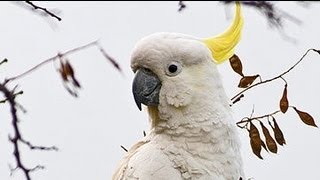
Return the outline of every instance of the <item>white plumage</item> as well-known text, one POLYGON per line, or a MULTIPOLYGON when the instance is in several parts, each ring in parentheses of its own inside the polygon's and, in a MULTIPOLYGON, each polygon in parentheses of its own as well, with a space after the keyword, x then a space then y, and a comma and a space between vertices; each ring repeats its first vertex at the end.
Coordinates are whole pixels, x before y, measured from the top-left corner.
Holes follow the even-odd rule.
MULTIPOLYGON (((151 126, 150 133, 130 149, 119 165, 113 176, 113 180, 230 180, 237 180, 244 177, 240 149, 240 145, 235 124, 232 117, 228 99, 223 88, 219 73, 213 58, 214 51, 203 40, 182 34, 172 33, 157 33, 141 39, 136 46, 133 52, 131 62, 132 68, 137 75, 149 78, 150 82, 143 78, 143 82, 145 87, 133 86, 135 97, 139 108, 141 102, 147 105, 151 126), (136 95, 136 89, 143 94, 136 95)), ((231 48, 224 44, 229 50, 223 53, 231 54, 236 43, 230 41, 233 47, 231 48)), ((240 30, 231 35, 238 41, 240 30)))
POLYGON ((112 179, 167 180, 194 179, 236 180, 243 176, 241 156, 239 150, 239 143, 235 125, 232 117, 228 99, 223 89, 219 74, 208 49, 200 40, 180 34, 160 33, 149 36, 138 43, 133 53, 132 60, 132 67, 134 70, 141 67, 147 68, 154 72, 158 76, 162 83, 159 98, 159 108, 149 107, 149 111, 152 124, 151 132, 141 141, 132 147, 120 164, 119 168, 114 175, 112 179), (178 75, 171 77, 166 74, 166 68, 172 62, 179 63, 182 69, 178 75))

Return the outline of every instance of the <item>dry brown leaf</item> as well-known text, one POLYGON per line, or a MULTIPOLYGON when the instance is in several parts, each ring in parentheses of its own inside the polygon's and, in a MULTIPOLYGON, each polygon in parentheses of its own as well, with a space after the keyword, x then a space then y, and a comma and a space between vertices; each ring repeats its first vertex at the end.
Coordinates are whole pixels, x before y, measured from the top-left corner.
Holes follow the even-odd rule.
POLYGON ((280 101, 280 108, 281 112, 285 113, 288 109, 289 105, 289 103, 287 97, 287 84, 286 84, 284 89, 282 97, 280 101))
POLYGON ((61 66, 59 70, 61 76, 63 80, 63 81, 68 82, 68 80, 67 76, 68 76, 65 70, 65 64, 62 62, 60 62, 61 66))
POLYGON ((306 124, 312 126, 317 127, 317 125, 316 125, 314 120, 312 116, 309 114, 305 112, 299 110, 295 107, 293 107, 294 109, 298 114, 301 120, 306 124))
POLYGON ((271 126, 272 127, 274 132, 274 136, 276 140, 277 143, 282 146, 282 145, 286 144, 286 142, 284 138, 284 136, 276 121, 274 117, 272 117, 273 119, 274 124, 274 128, 271 126))
POLYGON ((269 150, 273 153, 277 153, 277 145, 275 141, 270 134, 268 129, 264 126, 262 122, 260 122, 261 128, 262 126, 263 134, 264 134, 266 143, 269 150))
POLYGON ((259 132, 258 130, 252 122, 250 122, 250 127, 249 134, 251 147, 253 151, 254 154, 261 159, 263 159, 260 153, 261 153, 261 145, 262 147, 261 142, 262 140, 260 138, 259 132))
POLYGON ((73 75, 74 77, 74 71, 71 65, 67 60, 66 63, 64 65, 64 70, 66 74, 72 77, 73 75))
POLYGON ((60 58, 60 65, 59 72, 63 80, 64 84, 64 86, 69 93, 75 97, 77 97, 77 94, 75 90, 77 88, 81 88, 79 81, 76 79, 75 74, 73 68, 69 62, 67 60, 60 58), (68 84, 70 85, 71 82, 73 86, 71 90, 71 88, 68 84))
POLYGON ((240 88, 246 88, 250 86, 254 81, 258 76, 259 78, 259 75, 256 75, 252 76, 245 76, 241 78, 239 83, 238 86, 240 88))
POLYGON ((244 76, 242 72, 242 64, 240 59, 235 53, 230 59, 229 57, 229 61, 231 66, 234 71, 243 77, 244 76))

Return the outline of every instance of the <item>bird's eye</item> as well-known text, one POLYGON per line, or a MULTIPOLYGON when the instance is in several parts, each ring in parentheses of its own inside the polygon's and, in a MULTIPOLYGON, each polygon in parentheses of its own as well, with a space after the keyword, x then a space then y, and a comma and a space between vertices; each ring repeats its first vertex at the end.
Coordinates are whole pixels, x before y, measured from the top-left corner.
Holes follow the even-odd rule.
POLYGON ((168 65, 166 69, 166 74, 169 76, 174 76, 180 73, 182 68, 180 64, 176 62, 172 62, 169 64, 168 65))
POLYGON ((168 67, 169 72, 171 73, 175 73, 177 71, 178 67, 176 65, 172 64, 168 67))

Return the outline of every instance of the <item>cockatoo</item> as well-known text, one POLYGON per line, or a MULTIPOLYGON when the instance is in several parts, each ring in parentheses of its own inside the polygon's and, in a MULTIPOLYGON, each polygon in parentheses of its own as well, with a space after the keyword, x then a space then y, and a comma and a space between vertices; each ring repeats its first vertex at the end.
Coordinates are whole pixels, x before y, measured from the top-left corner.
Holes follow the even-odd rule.
POLYGON ((227 31, 218 36, 202 39, 176 33, 158 33, 147 36, 138 42, 132 53, 131 66, 136 75, 133 81, 133 93, 137 106, 141 111, 141 104, 147 105, 151 127, 150 133, 130 149, 120 163, 113 176, 113 180, 224 180, 238 180, 244 177, 240 148, 240 143, 227 96, 224 90, 216 65, 229 58, 234 54, 234 49, 240 38, 243 20, 239 3, 236 3, 236 11, 234 19, 227 31))

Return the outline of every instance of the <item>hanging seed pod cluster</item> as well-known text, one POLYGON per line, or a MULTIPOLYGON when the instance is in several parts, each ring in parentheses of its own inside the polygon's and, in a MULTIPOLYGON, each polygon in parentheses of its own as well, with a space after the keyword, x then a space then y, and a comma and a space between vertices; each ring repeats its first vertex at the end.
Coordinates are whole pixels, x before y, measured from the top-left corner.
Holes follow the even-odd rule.
POLYGON ((297 108, 289 104, 288 91, 288 84, 283 76, 289 72, 302 61, 309 51, 314 51, 320 54, 318 50, 313 49, 309 49, 296 64, 283 73, 278 76, 263 81, 260 75, 244 75, 243 70, 243 66, 240 59, 238 55, 233 55, 229 60, 231 66, 234 72, 241 76, 238 86, 242 91, 232 98, 234 104, 244 97, 244 92, 252 88, 261 84, 269 83, 273 81, 278 79, 282 79, 285 83, 284 88, 279 99, 279 109, 271 113, 265 115, 253 117, 252 116, 243 118, 242 120, 236 123, 239 128, 246 129, 249 133, 250 143, 252 151, 258 158, 263 159, 261 153, 262 149, 275 154, 278 152, 279 145, 282 146, 286 144, 286 141, 284 137, 284 134, 280 128, 274 116, 279 113, 287 113, 290 108, 294 110, 297 114, 300 120, 305 124, 310 126, 317 127, 317 126, 312 116, 308 113, 297 108), (254 83, 259 76, 261 82, 254 83), (267 121, 268 123, 268 127, 262 122, 267 121))
POLYGON ((81 86, 79 82, 75 76, 74 70, 69 61, 62 56, 59 56, 60 64, 59 72, 63 81, 63 84, 66 89, 69 93, 75 97, 79 96, 78 95, 76 90, 80 88, 81 88, 81 86))

